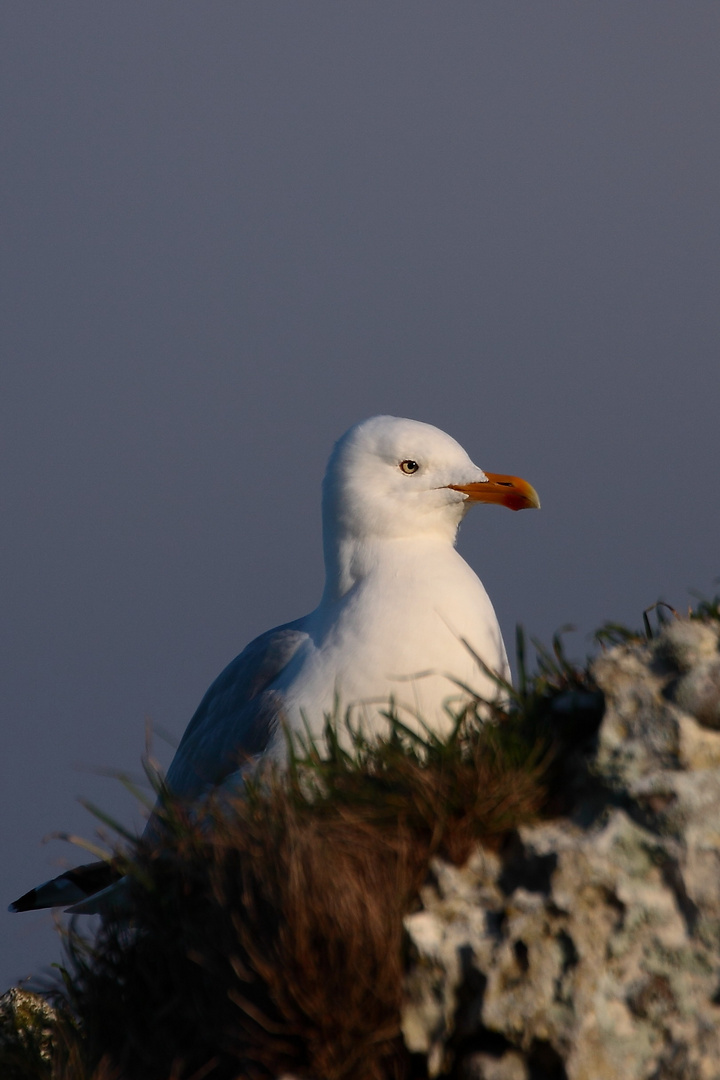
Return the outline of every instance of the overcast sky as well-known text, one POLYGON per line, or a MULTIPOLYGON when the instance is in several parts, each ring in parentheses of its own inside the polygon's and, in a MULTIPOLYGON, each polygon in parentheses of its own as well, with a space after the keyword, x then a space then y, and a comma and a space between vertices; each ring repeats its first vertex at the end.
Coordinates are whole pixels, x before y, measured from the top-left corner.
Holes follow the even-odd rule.
MULTIPOLYGON (((43 836, 59 828, 92 837, 95 822, 76 800, 87 797, 128 823, 140 821, 132 800, 102 769, 139 770, 146 720, 178 739, 208 683, 254 634, 312 609, 322 588, 318 486, 331 444, 352 422, 383 411, 433 423, 452 433, 484 469, 520 474, 536 485, 543 502, 540 514, 478 507, 462 526, 461 550, 487 584, 511 650, 516 622, 545 640, 563 623, 577 626, 567 646, 580 659, 592 648, 589 633, 608 618, 640 625, 643 609, 661 597, 683 609, 693 588, 712 595, 720 568, 717 478, 720 389, 720 4, 690 0, 515 1, 339 0, 139 0, 44 3, 4 0, 1 10, 3 347, 0 374, 2 601, 0 677, 3 904, 84 854, 43 836)), ((1 915, 0 989, 59 956, 49 914, 1 915)), ((157 756, 167 764, 172 749, 156 737, 157 756)))

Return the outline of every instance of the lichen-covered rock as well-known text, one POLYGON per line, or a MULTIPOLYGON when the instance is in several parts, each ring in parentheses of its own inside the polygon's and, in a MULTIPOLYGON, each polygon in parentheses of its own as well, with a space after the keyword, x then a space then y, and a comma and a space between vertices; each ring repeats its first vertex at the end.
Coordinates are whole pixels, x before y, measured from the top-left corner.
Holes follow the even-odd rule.
POLYGON ((452 1074, 477 1080, 720 1080, 720 732, 720 625, 680 619, 669 625, 655 641, 618 646, 595 661, 594 676, 605 696, 606 710, 594 744, 585 757, 586 780, 569 816, 522 828, 499 854, 478 851, 463 868, 435 862, 433 880, 423 889, 422 908, 405 919, 410 951, 402 1029, 409 1049, 427 1055, 430 1075, 452 1074))
POLYGON ((55 1011, 46 999, 37 994, 16 987, 10 989, 0 997, 0 1076, 5 1080, 18 1080, 32 1077, 40 1080, 50 1076, 50 1062, 53 1031, 57 1019, 55 1011))

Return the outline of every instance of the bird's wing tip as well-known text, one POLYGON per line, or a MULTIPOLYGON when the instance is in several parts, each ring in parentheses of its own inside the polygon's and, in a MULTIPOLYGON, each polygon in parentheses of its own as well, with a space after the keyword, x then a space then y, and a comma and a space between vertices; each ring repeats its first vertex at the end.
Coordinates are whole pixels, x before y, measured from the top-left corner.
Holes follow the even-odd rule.
POLYGON ((34 909, 35 905, 37 889, 33 889, 8 905, 8 911, 14 913, 22 912, 34 909))

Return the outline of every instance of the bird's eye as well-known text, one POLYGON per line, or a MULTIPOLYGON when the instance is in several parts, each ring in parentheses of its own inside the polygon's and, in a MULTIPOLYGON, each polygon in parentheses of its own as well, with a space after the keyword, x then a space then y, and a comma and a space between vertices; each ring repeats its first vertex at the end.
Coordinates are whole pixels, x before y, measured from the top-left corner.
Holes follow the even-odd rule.
POLYGON ((407 459, 400 462, 400 468, 405 474, 410 475, 418 471, 420 466, 416 461, 407 459))

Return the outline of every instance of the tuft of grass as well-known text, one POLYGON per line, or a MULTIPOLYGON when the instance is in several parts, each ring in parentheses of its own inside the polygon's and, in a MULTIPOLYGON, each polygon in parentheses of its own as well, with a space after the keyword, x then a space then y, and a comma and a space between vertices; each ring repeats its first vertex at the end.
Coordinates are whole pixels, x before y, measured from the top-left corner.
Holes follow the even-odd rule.
POLYGON ((711 598, 704 597, 700 594, 694 592, 690 594, 696 598, 697 602, 696 607, 689 612, 689 617, 693 619, 699 619, 720 621, 720 593, 711 598))
POLYGON ((124 868, 131 879, 133 923, 109 918, 92 946, 71 928, 63 1000, 80 1024, 86 1076, 105 1059, 134 1080, 175 1078, 296 1075, 334 1080, 369 1080, 410 1075, 399 1027, 403 968, 403 916, 411 909, 434 854, 462 863, 475 843, 499 844, 512 828, 539 815, 547 800, 548 746, 526 734, 506 716, 502 723, 479 724, 473 709, 459 718, 448 739, 416 735, 391 716, 389 738, 372 743, 355 731, 350 752, 343 747, 336 724, 327 724, 324 747, 294 747, 287 772, 268 769, 248 781, 244 793, 208 806, 196 821, 181 806, 165 798, 161 811, 167 839, 160 850, 136 841, 124 868))
MULTIPOLYGON (((623 644, 653 640, 666 624, 670 621, 670 617, 684 618, 677 610, 665 601, 659 600, 642 611, 643 631, 636 630, 615 622, 607 622, 594 633, 593 640, 603 648, 623 644), (650 616, 655 611, 656 628, 653 629, 650 616)), ((692 590, 690 594, 696 599, 696 605, 689 607, 685 617, 693 620, 720 621, 720 593, 710 599, 692 590)))

